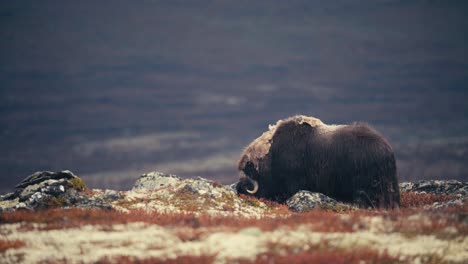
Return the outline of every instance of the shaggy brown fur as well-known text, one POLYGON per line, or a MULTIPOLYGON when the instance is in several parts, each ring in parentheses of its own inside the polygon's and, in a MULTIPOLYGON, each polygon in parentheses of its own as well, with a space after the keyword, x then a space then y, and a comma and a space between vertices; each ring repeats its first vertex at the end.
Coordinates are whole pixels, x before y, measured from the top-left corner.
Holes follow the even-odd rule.
POLYGON ((315 192, 320 192, 342 201, 355 203, 363 207, 397 208, 400 200, 394 153, 390 145, 384 137, 366 124, 358 123, 350 125, 327 125, 316 118, 299 115, 279 121, 261 136, 253 141, 243 152, 238 165, 241 179, 237 187, 239 193, 245 193, 249 190, 253 190, 253 181, 257 181, 259 187, 256 196, 283 202, 299 190, 307 190, 315 192))

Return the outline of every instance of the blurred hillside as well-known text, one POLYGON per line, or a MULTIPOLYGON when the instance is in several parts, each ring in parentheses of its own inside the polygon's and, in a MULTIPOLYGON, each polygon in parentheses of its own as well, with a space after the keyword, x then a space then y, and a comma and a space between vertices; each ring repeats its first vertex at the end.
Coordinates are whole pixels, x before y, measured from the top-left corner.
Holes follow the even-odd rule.
POLYGON ((237 180, 236 161, 244 146, 277 120, 298 113, 317 117, 328 123, 368 122, 388 137, 395 147, 401 180, 448 179, 468 180, 468 10, 465 1, 370 1, 351 1, 216 1, 98 1, 63 2, 45 1, 0 2, 0 178, 0 190, 10 189, 14 183, 35 171, 69 169, 82 176, 90 186, 127 189, 141 173, 156 170, 187 176, 202 175, 228 183, 237 180))

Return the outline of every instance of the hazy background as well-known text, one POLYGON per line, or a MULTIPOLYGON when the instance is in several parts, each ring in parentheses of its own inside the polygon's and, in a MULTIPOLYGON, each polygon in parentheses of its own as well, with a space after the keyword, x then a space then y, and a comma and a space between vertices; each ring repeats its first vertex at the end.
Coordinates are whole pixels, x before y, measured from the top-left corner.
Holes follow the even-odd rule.
POLYGON ((461 1, 190 1, 1 1, 0 10, 0 190, 5 191, 34 171, 67 169, 84 178, 89 186, 127 189, 141 173, 156 170, 188 177, 199 175, 229 183, 237 179, 236 162, 243 147, 278 119, 299 113, 318 117, 326 123, 347 123, 358 120, 368 122, 389 138, 396 150, 400 180, 435 179, 468 180, 468 2, 461 1))

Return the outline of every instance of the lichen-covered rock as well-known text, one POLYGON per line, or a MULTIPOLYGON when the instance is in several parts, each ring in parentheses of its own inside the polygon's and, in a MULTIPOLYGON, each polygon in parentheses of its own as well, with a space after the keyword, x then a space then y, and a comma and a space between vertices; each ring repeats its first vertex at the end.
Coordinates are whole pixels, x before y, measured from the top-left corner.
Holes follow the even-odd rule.
POLYGON ((103 194, 99 196, 104 200, 109 201, 115 201, 123 198, 123 196, 120 192, 113 190, 105 190, 103 194))
POLYGON ((128 191, 102 190, 96 189, 83 191, 84 183, 70 171, 56 173, 50 172, 36 173, 26 179, 14 193, 7 194, 0 197, 0 211, 11 211, 21 209, 32 210, 55 207, 67 208, 71 207, 111 209, 124 211, 135 209, 165 213, 177 212, 204 213, 216 215, 235 215, 258 218, 273 210, 262 202, 250 203, 243 198, 238 196, 233 189, 218 182, 200 177, 192 179, 182 179, 176 176, 157 172, 143 174, 136 182, 133 189, 128 191))
POLYGON ((163 187, 176 184, 177 183, 181 180, 178 176, 169 174, 165 174, 160 172, 151 172, 142 175, 138 178, 133 187, 133 190, 144 189, 149 189, 149 190, 162 188, 163 187))
POLYGON ((451 195, 455 195, 460 197, 464 197, 468 196, 468 182, 462 182, 454 180, 422 180, 414 183, 410 182, 403 182, 399 184, 400 190, 406 192, 427 193, 441 195, 439 194, 451 195))
POLYGON ((338 211, 346 210, 352 208, 351 206, 339 202, 334 199, 327 196, 321 193, 319 193, 302 190, 298 192, 286 201, 287 206, 291 211, 298 212, 303 212, 308 211, 312 209, 318 208, 323 209, 329 209, 333 210, 338 211))
POLYGON ((78 177, 71 172, 72 171, 66 170, 62 170, 64 171, 56 172, 45 171, 41 172, 36 172, 26 178, 17 185, 14 187, 19 189, 23 188, 51 179, 56 179, 54 180, 63 179, 69 179, 76 178, 78 177))
POLYGON ((404 182, 400 183, 399 187, 401 192, 411 192, 421 194, 446 195, 449 195, 455 198, 448 201, 442 202, 435 202, 434 204, 426 206, 426 208, 438 209, 451 206, 462 206, 468 202, 468 182, 462 182, 454 180, 423 180, 416 182, 404 182))
POLYGON ((40 193, 49 194, 55 196, 65 193, 65 185, 68 188, 73 188, 73 185, 66 179, 57 179, 59 180, 51 179, 46 179, 46 180, 29 185, 26 186, 22 189, 17 190, 19 200, 22 202, 27 201, 30 197, 36 193, 40 193))
POLYGON ((73 204, 75 207, 84 208, 97 208, 110 210, 113 209, 112 205, 106 200, 101 197, 97 196, 98 197, 91 195, 79 195, 75 197, 75 200, 73 204))
POLYGON ((222 185, 214 181, 206 179, 201 177, 197 177, 196 179, 189 181, 187 181, 187 184, 183 186, 187 190, 195 194, 203 195, 207 195, 213 198, 217 198, 222 196, 222 191, 218 188, 222 188, 224 192, 225 191, 231 191, 231 189, 229 189, 222 185))
POLYGON ((15 199, 17 197, 15 193, 13 192, 9 192, 11 193, 7 193, 3 195, 0 195, 0 201, 11 200, 15 199))
POLYGON ((250 204, 246 199, 239 197, 233 189, 228 186, 223 185, 216 181, 207 179, 201 177, 182 179, 174 175, 170 175, 158 172, 152 172, 141 176, 132 190, 122 193, 123 198, 111 203, 114 209, 123 211, 137 209, 142 209, 148 211, 155 211, 163 213, 185 213, 187 212, 197 214, 206 213, 212 215, 226 215, 242 216, 252 218, 258 218, 272 211, 266 204, 260 201, 254 204, 250 204))
POLYGON ((2 196, 0 200, 0 211, 11 211, 21 209, 33 210, 38 209, 43 209, 57 207, 68 207, 72 206, 90 208, 88 207, 111 208, 110 204, 104 198, 92 197, 91 193, 84 193, 86 186, 82 180, 71 172, 67 170, 68 171, 52 172, 47 171, 43 172, 37 172, 29 176, 16 186, 15 192, 2 196))

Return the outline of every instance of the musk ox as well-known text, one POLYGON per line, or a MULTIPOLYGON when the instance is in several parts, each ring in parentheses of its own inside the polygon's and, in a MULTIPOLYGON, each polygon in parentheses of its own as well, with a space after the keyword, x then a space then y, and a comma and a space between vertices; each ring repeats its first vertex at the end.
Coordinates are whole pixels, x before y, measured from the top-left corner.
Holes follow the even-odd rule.
POLYGON ((400 198, 394 153, 388 141, 380 134, 366 124, 356 123, 349 125, 327 125, 317 118, 299 115, 278 121, 275 125, 270 125, 268 130, 246 147, 241 155, 238 165, 240 173, 240 180, 236 187, 238 192, 277 201, 283 202, 300 190, 306 190, 323 193, 340 201, 353 203, 366 208, 399 208, 400 198))

